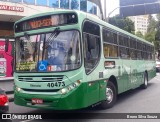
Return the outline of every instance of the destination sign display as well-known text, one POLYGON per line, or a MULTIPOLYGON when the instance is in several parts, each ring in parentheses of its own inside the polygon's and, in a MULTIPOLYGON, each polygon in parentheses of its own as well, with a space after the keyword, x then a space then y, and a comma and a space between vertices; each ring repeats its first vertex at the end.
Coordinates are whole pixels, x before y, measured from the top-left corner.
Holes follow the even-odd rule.
POLYGON ((61 14, 51 15, 38 17, 23 21, 16 24, 15 25, 15 32, 19 32, 26 31, 30 30, 43 28, 48 27, 63 25, 70 24, 76 24, 78 22, 78 18, 76 14, 74 13, 64 13, 66 14, 61 14))
POLYGON ((52 25, 52 21, 51 18, 43 18, 40 20, 30 21, 29 24, 31 27, 31 28, 35 29, 33 28, 38 28, 47 26, 51 26, 52 25))

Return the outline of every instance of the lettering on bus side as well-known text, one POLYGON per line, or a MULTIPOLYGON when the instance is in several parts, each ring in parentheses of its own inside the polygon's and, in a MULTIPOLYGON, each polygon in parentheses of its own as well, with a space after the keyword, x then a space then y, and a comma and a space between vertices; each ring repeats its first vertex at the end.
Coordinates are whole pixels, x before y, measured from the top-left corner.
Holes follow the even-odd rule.
POLYGON ((53 87, 51 88, 56 87, 64 87, 65 86, 65 82, 51 82, 53 83, 49 83, 48 82, 47 87, 53 87))
POLYGON ((30 87, 41 87, 41 85, 34 84, 30 84, 30 87))

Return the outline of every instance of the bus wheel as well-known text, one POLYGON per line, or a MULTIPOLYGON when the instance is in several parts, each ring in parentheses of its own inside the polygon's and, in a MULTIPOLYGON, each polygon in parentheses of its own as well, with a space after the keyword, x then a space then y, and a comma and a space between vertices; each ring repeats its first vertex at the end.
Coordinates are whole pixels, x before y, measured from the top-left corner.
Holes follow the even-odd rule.
POLYGON ((107 83, 106 92, 106 100, 102 102, 100 106, 101 106, 102 109, 105 109, 113 107, 116 101, 117 97, 116 89, 115 85, 111 82, 110 81, 107 83))
POLYGON ((148 78, 146 72, 144 75, 144 82, 141 86, 141 88, 146 89, 148 85, 148 78))

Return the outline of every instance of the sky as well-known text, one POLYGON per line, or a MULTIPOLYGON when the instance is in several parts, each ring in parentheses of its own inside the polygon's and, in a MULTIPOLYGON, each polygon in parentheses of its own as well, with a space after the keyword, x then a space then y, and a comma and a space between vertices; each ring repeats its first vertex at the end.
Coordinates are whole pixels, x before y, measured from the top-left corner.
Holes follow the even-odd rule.
MULTIPOLYGON (((114 16, 115 15, 119 13, 119 9, 117 7, 119 7, 119 0, 106 0, 106 15, 108 16, 109 13, 111 13, 110 15, 110 17, 114 16), (117 8, 117 9, 116 9, 117 8), (115 10, 114 10, 115 9, 115 10), (114 10, 114 11, 113 10, 114 10), (112 11, 113 11, 113 12, 112 11), (111 13, 112 12, 112 13, 111 13)), ((101 0, 102 1, 102 8, 104 4, 103 3, 104 3, 104 0, 101 0)))
POLYGON ((108 16, 109 13, 111 13, 110 16, 114 16, 114 15, 119 13, 119 9, 117 7, 119 7, 119 0, 106 0, 106 12, 108 16), (117 9, 116 8, 117 8, 117 9), (114 9, 115 9, 115 10, 114 9), (114 11, 113 11, 114 10, 114 11), (112 11, 113 11, 113 12, 112 11), (111 12, 112 12, 112 13, 111 12))

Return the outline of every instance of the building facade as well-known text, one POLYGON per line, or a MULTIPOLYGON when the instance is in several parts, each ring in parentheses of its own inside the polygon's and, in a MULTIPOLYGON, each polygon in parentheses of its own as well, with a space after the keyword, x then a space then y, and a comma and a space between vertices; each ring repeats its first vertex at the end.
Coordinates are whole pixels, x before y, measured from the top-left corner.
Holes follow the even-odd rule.
POLYGON ((6 36, 13 36, 13 28, 14 22, 22 18, 22 17, 29 16, 33 14, 42 13, 40 12, 45 12, 57 9, 69 9, 78 10, 86 12, 97 15, 99 16, 100 14, 99 9, 97 5, 89 1, 85 0, 0 0, 0 37, 2 38, 6 36))
POLYGON ((85 0, 0 0, 0 80, 2 77, 6 77, 8 78, 13 76, 13 62, 14 56, 13 58, 14 52, 14 39, 12 39, 14 35, 13 27, 15 22, 20 19, 24 17, 43 12, 52 11, 56 10, 57 9, 71 9, 78 10, 86 12, 97 15, 99 15, 99 8, 93 3, 89 1, 85 0), (5 51, 5 38, 6 36, 9 37, 9 50, 6 54, 5 51))
POLYGON ((143 15, 139 16, 135 16, 129 17, 134 23, 135 27, 135 33, 137 32, 141 32, 144 36, 147 32, 148 24, 149 24, 148 19, 148 15, 143 15))

